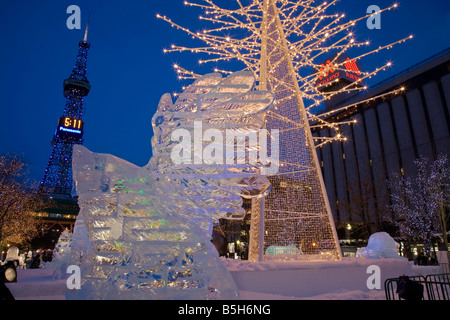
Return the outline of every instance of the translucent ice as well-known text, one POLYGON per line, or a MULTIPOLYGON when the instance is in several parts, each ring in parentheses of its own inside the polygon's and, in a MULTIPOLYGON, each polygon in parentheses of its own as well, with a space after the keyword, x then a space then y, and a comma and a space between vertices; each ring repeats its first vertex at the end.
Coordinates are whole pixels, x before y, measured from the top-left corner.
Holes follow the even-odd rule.
POLYGON ((66 274, 67 266, 70 264, 72 251, 72 239, 73 235, 69 230, 65 230, 60 236, 56 245, 53 251, 53 257, 51 261, 45 264, 45 267, 48 268, 54 269, 53 277, 56 279, 62 279, 66 274))
POLYGON ((57 261, 58 260, 64 260, 71 253, 72 239, 72 234, 69 230, 65 230, 60 236, 56 245, 53 251, 53 260, 57 261))
POLYGON ((399 245, 388 233, 384 232, 378 232, 371 235, 369 239, 367 247, 358 249, 356 256, 374 259, 383 258, 404 258, 399 255, 398 251, 399 245))
POLYGON ((170 94, 163 95, 152 121, 154 136, 152 140, 153 155, 147 166, 140 167, 111 155, 94 153, 79 145, 74 147, 73 160, 73 169, 81 215, 93 250, 87 250, 74 239, 73 251, 84 254, 83 259, 74 262, 80 264, 82 278, 81 289, 69 292, 67 298, 83 299, 238 299, 238 292, 232 278, 221 262, 215 249, 210 240, 213 222, 220 218, 238 219, 243 218, 242 197, 261 197, 269 192, 270 182, 260 174, 260 164, 250 160, 248 154, 258 150, 259 146, 249 143, 245 145, 245 153, 236 154, 223 146, 229 142, 228 133, 246 134, 260 129, 263 125, 265 111, 273 104, 273 93, 253 90, 256 81, 251 73, 238 72, 224 79, 218 74, 205 75, 185 90, 173 105, 170 94))
POLYGON ((272 245, 267 248, 265 252, 266 255, 298 255, 302 254, 302 251, 295 246, 296 245, 279 246, 272 245))

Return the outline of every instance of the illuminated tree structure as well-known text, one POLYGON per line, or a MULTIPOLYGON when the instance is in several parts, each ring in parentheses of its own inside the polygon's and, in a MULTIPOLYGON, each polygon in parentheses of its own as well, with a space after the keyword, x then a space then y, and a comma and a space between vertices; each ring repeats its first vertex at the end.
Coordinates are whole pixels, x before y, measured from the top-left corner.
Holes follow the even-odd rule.
MULTIPOLYGON (((212 25, 198 32, 194 32, 174 22, 169 18, 158 13, 157 17, 184 31, 196 41, 202 42, 203 46, 193 47, 173 45, 163 52, 190 52, 210 55, 198 63, 220 63, 235 60, 242 62, 244 70, 253 72, 258 82, 259 90, 271 90, 276 96, 276 103, 266 114, 265 123, 266 129, 279 129, 279 169, 277 174, 269 176, 273 189, 265 199, 253 200, 249 258, 254 261, 259 260, 303 259, 308 260, 340 260, 341 254, 333 219, 316 153, 314 148, 329 142, 347 140, 339 131, 339 125, 346 122, 330 123, 323 118, 344 108, 339 108, 317 115, 311 111, 337 94, 365 90, 364 80, 391 66, 389 62, 371 71, 363 71, 357 66, 362 58, 406 41, 410 36, 397 41, 356 55, 353 59, 346 55, 349 49, 370 46, 368 41, 358 42, 350 30, 357 22, 372 17, 368 15, 345 22, 345 14, 329 14, 330 7, 336 4, 337 0, 318 3, 312 0, 256 0, 227 2, 227 8, 220 7, 211 0, 203 0, 202 4, 185 1, 185 5, 199 7, 205 11, 199 18, 212 25), (313 137, 310 130, 314 126, 326 126, 332 128, 335 135, 331 137, 313 137), (346 76, 334 76, 337 71, 346 76)), ((199 75, 176 64, 175 68, 180 79, 197 79, 199 75)), ((395 4, 379 11, 379 13, 396 8, 395 4)), ((402 88, 382 95, 400 93, 402 88)), ((216 68, 216 72, 229 73, 216 68)))
POLYGON ((40 192, 45 195, 56 195, 71 196, 72 190, 72 154, 74 144, 83 144, 83 128, 84 124, 82 120, 83 110, 83 98, 88 95, 91 87, 86 77, 87 56, 90 45, 87 41, 87 35, 88 27, 86 29, 84 40, 79 42, 79 50, 75 65, 69 78, 64 80, 64 95, 66 98, 66 103, 62 117, 59 118, 57 127, 52 142, 53 149, 43 178, 40 185, 40 192))

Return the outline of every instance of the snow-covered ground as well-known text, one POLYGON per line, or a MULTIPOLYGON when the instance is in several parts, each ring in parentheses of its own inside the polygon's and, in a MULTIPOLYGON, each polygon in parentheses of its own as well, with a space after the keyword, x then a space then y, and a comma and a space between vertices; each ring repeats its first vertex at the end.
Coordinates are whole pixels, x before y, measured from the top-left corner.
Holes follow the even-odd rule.
MULTIPOLYGON (((385 294, 383 286, 385 279, 402 275, 419 275, 436 274, 440 272, 439 266, 427 266, 423 267, 415 266, 407 261, 399 259, 367 259, 345 258, 340 262, 270 262, 256 263, 238 260, 222 259, 225 265, 232 275, 240 291, 242 300, 385 300, 385 294), (379 266, 381 273, 381 289, 368 289, 366 281, 372 274, 367 272, 367 268, 372 265, 379 266)), ((17 300, 65 300, 66 284, 65 280, 55 279, 52 269, 18 269, 18 282, 6 284, 17 300)))
POLYGON ((385 300, 385 295, 384 290, 372 290, 368 291, 354 290, 347 290, 343 289, 338 291, 307 297, 303 297, 285 296, 281 295, 264 293, 247 291, 243 290, 240 291, 241 299, 246 300, 385 300))
POLYGON ((304 261, 292 262, 266 262, 254 263, 249 261, 222 259, 227 268, 231 273, 241 293, 242 299, 267 300, 311 299, 328 300, 385 300, 384 283, 386 279, 399 277, 404 274, 412 276, 417 275, 437 274, 441 271, 438 266, 418 267, 404 259, 387 258, 377 259, 355 258, 344 258, 343 260, 334 262, 322 261, 308 262, 304 261), (369 279, 373 274, 369 266, 379 266, 379 289, 369 289, 367 283, 373 281, 369 279))

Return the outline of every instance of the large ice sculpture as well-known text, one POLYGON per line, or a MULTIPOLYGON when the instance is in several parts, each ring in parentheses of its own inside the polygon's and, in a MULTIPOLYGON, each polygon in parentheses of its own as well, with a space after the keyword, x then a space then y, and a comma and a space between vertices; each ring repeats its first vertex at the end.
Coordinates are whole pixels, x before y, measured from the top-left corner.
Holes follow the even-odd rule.
POLYGON ((358 258, 363 257, 372 259, 387 258, 404 258, 400 256, 398 251, 399 245, 388 233, 384 232, 379 232, 372 234, 369 238, 367 247, 358 249, 356 255, 358 258))
MULTIPOLYGON (((79 145, 74 147, 73 169, 80 210, 93 250, 87 251, 89 256, 84 256, 80 265, 82 278, 81 289, 68 292, 67 297, 75 299, 238 299, 238 291, 229 273, 222 264, 214 247, 210 242, 213 221, 220 218, 239 219, 243 217, 242 198, 262 197, 269 192, 270 186, 268 179, 261 175, 259 163, 251 162, 248 155, 258 150, 259 144, 246 144, 246 153, 234 155, 234 148, 228 149, 224 146, 234 142, 236 134, 245 134, 262 129, 265 111, 273 104, 274 97, 272 93, 263 91, 253 91, 255 80, 252 74, 247 72, 238 72, 224 79, 218 74, 208 74, 199 79, 182 93, 174 105, 169 94, 163 95, 152 121, 154 132, 152 143, 153 156, 147 166, 139 167, 111 155, 94 153, 79 145)), ((72 249, 77 251, 75 240, 72 249)))

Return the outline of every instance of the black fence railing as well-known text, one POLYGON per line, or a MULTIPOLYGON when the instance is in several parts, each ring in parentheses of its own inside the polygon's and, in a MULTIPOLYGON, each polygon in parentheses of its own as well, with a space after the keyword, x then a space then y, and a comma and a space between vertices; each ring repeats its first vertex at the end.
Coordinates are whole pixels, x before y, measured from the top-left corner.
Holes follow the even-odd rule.
POLYGON ((384 284, 385 290, 386 300, 450 300, 450 273, 446 273, 444 274, 439 274, 427 275, 426 277, 420 276, 416 276, 393 278, 387 279, 384 284))

